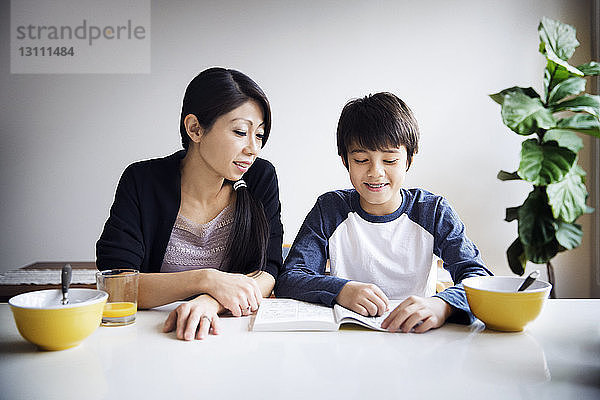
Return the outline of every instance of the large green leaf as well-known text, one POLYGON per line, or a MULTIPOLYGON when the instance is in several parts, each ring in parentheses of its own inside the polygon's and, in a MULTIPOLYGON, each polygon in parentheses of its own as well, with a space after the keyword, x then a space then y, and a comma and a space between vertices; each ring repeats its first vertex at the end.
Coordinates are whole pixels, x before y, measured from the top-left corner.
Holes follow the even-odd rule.
POLYGON ((564 23, 545 17, 543 17, 538 27, 539 36, 541 41, 540 50, 542 53, 547 52, 550 50, 561 59, 566 61, 572 56, 579 43, 576 38, 576 31, 574 27, 564 23))
POLYGON ((556 228, 556 238, 559 244, 567 250, 569 250, 577 247, 581 244, 583 233, 581 226, 577 224, 566 223, 561 221, 557 221, 555 226, 556 228))
POLYGON ((545 244, 538 246, 532 246, 524 245, 525 257, 531 262, 539 264, 543 264, 547 262, 553 258, 560 250, 560 245, 556 239, 552 239, 551 241, 545 244))
POLYGON ((551 107, 552 113, 566 110, 576 112, 585 112, 594 116, 599 117, 600 113, 600 96, 585 94, 579 96, 572 99, 561 102, 552 106, 551 107))
POLYGON ((592 115, 588 114, 578 114, 562 119, 558 121, 557 126, 562 129, 570 129, 574 130, 590 135, 597 137, 600 137, 600 120, 596 117, 592 115))
POLYGON ((542 101, 538 98, 531 98, 524 94, 519 92, 513 92, 505 95, 501 113, 505 125, 515 132, 522 135, 528 135, 534 133, 538 128, 547 129, 552 128, 557 124, 550 111, 544 107, 542 101))
POLYGON ((599 75, 600 73, 600 64, 594 61, 593 61, 588 62, 588 63, 577 66, 577 69, 581 71, 586 76, 590 76, 599 75))
POLYGON ((568 96, 576 95, 584 91, 586 86, 586 81, 584 78, 576 77, 571 77, 557 84, 552 90, 548 97, 548 104, 554 104, 568 96))
POLYGON ((519 92, 528 96, 532 98, 540 98, 539 94, 531 87, 525 88, 515 86, 510 88, 505 89, 500 92, 490 95, 489 96, 498 104, 502 105, 504 101, 504 97, 508 94, 512 93, 519 92))
POLYGON ((529 139, 522 142, 521 159, 518 171, 520 177, 536 185, 548 185, 562 180, 571 168, 576 158, 576 154, 567 148, 560 147, 553 141, 545 143, 539 144, 536 139, 529 139))
POLYGON ((506 222, 510 222, 514 220, 518 219, 518 212, 520 208, 520 206, 516 207, 512 207, 506 208, 506 213, 505 220, 506 222))
POLYGON ((586 174, 582 168, 575 164, 566 176, 561 181, 548 185, 546 190, 548 198, 548 202, 551 207, 554 218, 570 223, 574 221, 587 210, 586 199, 588 195, 587 190, 584 184, 584 178, 586 174))
POLYGON ((506 252, 509 265, 512 272, 518 275, 523 275, 525 268, 527 260, 522 243, 518 237, 509 247, 506 252))
MULTIPOLYGON (((546 57, 548 61, 557 64, 555 70, 554 75, 564 75, 565 69, 570 75, 579 76, 584 76, 583 72, 568 63, 567 61, 563 60, 551 51, 546 52, 546 57)), ((563 80, 567 78, 561 79, 563 80)))
POLYGON ((531 261, 537 263, 543 263, 555 256, 558 251, 558 243, 555 238, 555 228, 554 221, 551 210, 547 202, 547 198, 545 192, 542 187, 536 187, 530 194, 518 211, 518 229, 519 235, 526 257, 531 261))
POLYGON ((497 179, 504 181, 511 180, 521 180, 522 178, 518 175, 516 171, 511 173, 501 170, 497 175, 497 179))
POLYGON ((554 219, 550 207, 547 202, 547 198, 543 189, 538 187, 532 191, 518 211, 519 226, 518 227, 519 236, 524 246, 540 246, 549 242, 555 237, 554 219))
POLYGON ((582 77, 583 73, 574 67, 571 66, 566 62, 559 59, 554 54, 553 59, 547 59, 547 64, 544 73, 544 87, 546 99, 547 99, 550 92, 556 85, 573 76, 582 77), (558 62, 553 61, 555 58, 558 62))
POLYGON ((583 148, 583 142, 581 138, 574 132, 570 130, 560 129, 551 129, 546 132, 543 137, 543 142, 548 142, 553 141, 557 142, 558 146, 566 148, 570 150, 575 153, 578 153, 581 148, 583 148))

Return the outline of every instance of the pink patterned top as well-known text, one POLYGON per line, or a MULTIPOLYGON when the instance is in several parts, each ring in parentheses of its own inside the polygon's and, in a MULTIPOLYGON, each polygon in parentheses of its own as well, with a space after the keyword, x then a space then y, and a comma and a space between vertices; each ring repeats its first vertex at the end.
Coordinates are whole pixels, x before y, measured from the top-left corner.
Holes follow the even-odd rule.
POLYGON ((205 224, 198 224, 178 214, 167 246, 160 272, 174 272, 205 268, 222 269, 221 263, 224 258, 228 238, 231 232, 234 216, 234 207, 230 204, 223 209, 214 219, 205 224))

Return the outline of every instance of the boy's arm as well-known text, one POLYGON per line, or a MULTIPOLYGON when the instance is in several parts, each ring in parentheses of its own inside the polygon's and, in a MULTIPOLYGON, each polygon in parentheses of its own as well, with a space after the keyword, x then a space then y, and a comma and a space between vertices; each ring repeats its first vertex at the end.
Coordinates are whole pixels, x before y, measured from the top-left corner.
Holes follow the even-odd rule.
POLYGON ((466 235, 464 225, 456 213, 446 200, 442 198, 436 210, 434 241, 434 253, 444 261, 444 268, 450 272, 455 285, 435 295, 437 297, 445 301, 454 308, 453 312, 448 321, 471 324, 475 319, 469 308, 462 282, 466 277, 486 275, 493 275, 485 266, 477 248, 466 235))
POLYGON ((328 275, 325 275, 325 267, 328 256, 328 236, 325 228, 320 204, 318 199, 315 205, 305 219, 285 261, 282 270, 277 279, 275 287, 275 295, 279 297, 290 298, 332 306, 335 302, 336 297, 348 280, 328 275))

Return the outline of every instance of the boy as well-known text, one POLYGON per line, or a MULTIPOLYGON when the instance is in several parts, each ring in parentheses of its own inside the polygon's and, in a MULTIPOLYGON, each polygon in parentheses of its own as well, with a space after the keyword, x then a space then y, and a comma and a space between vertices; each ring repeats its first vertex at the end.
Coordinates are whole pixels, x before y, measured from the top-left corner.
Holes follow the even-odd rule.
POLYGON ((379 93, 348 102, 342 111, 337 128, 338 153, 348 171, 354 189, 333 191, 320 196, 301 227, 277 280, 274 295, 329 305, 338 304, 366 316, 381 315, 388 309, 389 299, 406 299, 382 322, 382 329, 421 332, 440 327, 451 315, 455 321, 469 323, 473 321, 462 285, 453 286, 434 296, 436 268, 432 268, 433 255, 440 257, 456 284, 470 276, 491 274, 484 266, 476 246, 465 236, 463 224, 445 199, 420 189, 403 189, 402 185, 413 158, 418 150, 419 130, 412 112, 401 99, 390 93, 379 93), (332 275, 325 275, 325 265, 329 258, 332 275))

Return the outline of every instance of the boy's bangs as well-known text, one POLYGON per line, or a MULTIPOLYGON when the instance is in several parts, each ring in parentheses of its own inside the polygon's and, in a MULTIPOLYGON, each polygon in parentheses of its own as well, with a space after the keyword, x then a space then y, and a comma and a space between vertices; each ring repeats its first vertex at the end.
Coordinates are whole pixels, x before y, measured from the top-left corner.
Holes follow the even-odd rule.
POLYGON ((352 131, 348 137, 348 152, 354 146, 371 151, 386 151, 384 150, 399 148, 401 144, 398 138, 394 135, 387 134, 383 131, 377 130, 370 130, 367 132, 363 131, 359 133, 358 131, 352 131))

